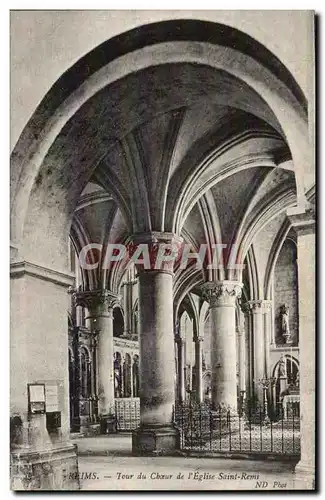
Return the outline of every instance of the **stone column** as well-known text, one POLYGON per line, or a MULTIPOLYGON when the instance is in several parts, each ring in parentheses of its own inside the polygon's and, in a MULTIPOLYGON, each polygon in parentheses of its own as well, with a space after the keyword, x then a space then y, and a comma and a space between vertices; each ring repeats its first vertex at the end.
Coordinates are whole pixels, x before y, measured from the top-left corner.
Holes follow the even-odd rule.
POLYGON ((195 374, 196 388, 195 386, 196 392, 196 398, 197 402, 202 403, 203 401, 203 391, 202 368, 202 353, 203 337, 198 337, 194 339, 195 347, 195 374))
POLYGON ((238 355, 239 361, 239 389, 241 392, 246 390, 245 378, 246 358, 246 351, 245 332, 243 328, 239 327, 238 329, 239 347, 239 357, 238 355))
POLYGON ((114 413, 114 361, 113 338, 113 308, 118 302, 118 297, 114 294, 106 290, 95 290, 97 291, 80 292, 76 292, 75 299, 77 304, 87 308, 88 312, 88 316, 86 316, 86 326, 92 331, 96 330, 99 331, 97 352, 98 374, 98 408, 101 419, 105 419, 114 413))
POLYGON ((265 299, 264 304, 264 335, 265 357, 265 373, 267 378, 270 378, 272 374, 270 372, 270 346, 272 341, 271 330, 272 326, 271 321, 271 314, 272 302, 265 299))
POLYGON ((97 361, 98 355, 98 332, 93 333, 92 348, 92 361, 93 365, 92 374, 92 396, 94 413, 93 418, 94 416, 94 422, 97 422, 98 416, 98 394, 97 390, 98 378, 98 370, 97 365, 98 365, 97 361))
POLYGON ((259 380, 265 378, 265 351, 264 328, 264 301, 261 300, 248 301, 248 306, 250 307, 252 315, 253 335, 253 385, 254 391, 253 391, 255 402, 262 407, 264 403, 262 386, 260 385, 259 380))
MULTIPOLYGON (((135 236, 133 242, 136 249, 138 244, 142 244, 143 256, 149 253, 150 265, 145 264, 146 258, 143 259, 144 264, 137 264, 138 277, 139 281, 140 346, 140 428, 134 431, 132 440, 133 452, 137 454, 144 454, 167 453, 179 447, 179 432, 173 424, 173 410, 175 402, 175 375, 174 342, 173 297, 173 262, 164 262, 158 266, 158 257, 162 249, 178 247, 181 240, 170 233, 159 233, 155 232, 135 236)), ((165 256, 165 250, 161 253, 165 256)))
MULTIPOLYGON (((265 354, 264 352, 265 368, 265 377, 269 379, 272 377, 270 361, 270 349, 272 341, 272 335, 271 331, 272 327, 271 315, 272 309, 272 301, 264 300, 264 346, 265 354)), ((267 397, 270 404, 272 404, 273 399, 272 388, 272 384, 270 383, 267 389, 267 397)))
POLYGON ((130 367, 130 377, 131 385, 130 390, 131 398, 133 398, 133 359, 130 353, 131 362, 130 367))
POLYGON ((124 370, 125 356, 123 351, 122 350, 121 357, 121 396, 119 397, 124 398, 125 396, 125 388, 126 384, 125 383, 124 370))
POLYGON ((185 402, 185 365, 184 361, 185 357, 185 340, 178 336, 176 337, 177 353, 178 370, 177 391, 177 397, 179 402, 185 402))
POLYGON ((242 284, 238 282, 228 281, 220 282, 208 282, 203 287, 203 295, 210 305, 210 309, 212 329, 211 354, 211 379, 212 405, 214 409, 218 409, 220 406, 230 408, 233 412, 237 412, 237 391, 236 368, 236 320, 235 313, 236 301, 241 295, 242 284))
POLYGON ((316 284, 315 273, 315 215, 312 209, 301 211, 296 207, 287 212, 290 220, 297 234, 298 287, 299 313, 299 340, 300 362, 300 401, 301 423, 301 459, 296 468, 297 479, 302 482, 298 485, 307 489, 314 489, 315 465, 315 373, 316 368, 315 341, 315 288, 316 284))
POLYGON ((124 320, 124 335, 130 335, 135 333, 133 330, 133 321, 132 314, 133 298, 132 300, 133 292, 134 280, 132 280, 132 274, 131 269, 128 269, 126 273, 126 280, 123 284, 124 320))
POLYGON ((253 378, 252 361, 253 360, 252 353, 252 342, 251 313, 249 305, 247 303, 242 305, 242 309, 244 313, 245 319, 245 323, 244 321, 245 327, 245 379, 246 403, 250 403, 252 396, 252 382, 253 378))
POLYGON ((273 299, 271 302, 270 300, 271 305, 270 312, 269 311, 270 317, 270 343, 272 348, 274 348, 276 347, 275 336, 275 320, 274 303, 274 279, 272 279, 272 295, 271 295, 273 299))
POLYGON ((246 349, 245 328, 245 324, 243 311, 239 310, 239 322, 237 331, 238 337, 238 342, 239 350, 238 354, 239 368, 239 387, 240 393, 246 390, 245 376, 246 364, 246 349))

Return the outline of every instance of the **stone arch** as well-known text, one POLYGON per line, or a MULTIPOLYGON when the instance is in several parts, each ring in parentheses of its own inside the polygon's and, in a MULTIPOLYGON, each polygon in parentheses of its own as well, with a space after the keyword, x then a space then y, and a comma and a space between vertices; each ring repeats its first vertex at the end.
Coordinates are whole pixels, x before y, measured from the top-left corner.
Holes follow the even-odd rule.
POLYGON ((201 335, 203 334, 204 336, 204 326, 209 314, 209 305, 207 301, 203 301, 202 305, 200 309, 199 320, 199 332, 202 332, 201 335))
MULTIPOLYGON (((300 365, 299 360, 294 356, 290 354, 286 354, 283 356, 286 364, 286 375, 288 380, 288 384, 292 385, 296 385, 297 382, 299 388, 299 383, 300 365)), ((274 364, 272 370, 272 377, 279 379, 279 368, 280 360, 277 360, 274 364)))
MULTIPOLYGON (((77 183, 66 192, 63 186, 68 174, 44 161, 46 157, 50 159, 52 145, 65 125, 86 102, 103 88, 131 73, 135 74, 148 66, 148 60, 153 65, 184 63, 204 64, 218 71, 223 71, 252 89, 265 105, 261 113, 280 127, 288 142, 295 165, 298 199, 304 199, 304 170, 310 163, 306 157, 308 137, 306 119, 306 101, 301 90, 290 73, 277 58, 258 42, 242 32, 224 25, 194 20, 178 20, 152 24, 122 34, 106 42, 92 51, 80 60, 57 81, 42 101, 21 135, 12 154, 12 236, 14 252, 17 256, 22 248, 24 241, 28 241, 23 254, 35 238, 30 239, 31 228, 28 221, 37 219, 45 232, 48 225, 53 229, 63 229, 64 235, 69 228, 76 200, 89 177, 89 169, 80 170, 77 183), (52 185, 47 185, 44 193, 44 175, 51 178, 52 185), (51 206, 48 210, 39 211, 46 199, 51 206), (57 215, 59 207, 60 216, 53 219, 54 206, 57 215), (53 189, 55 182, 60 186, 58 190, 53 189)), ((40 249, 36 254, 39 261, 43 258, 60 269, 66 262, 60 254, 61 236, 57 246, 52 244, 53 250, 42 254, 40 249)), ((70 165, 71 176, 75 166, 70 165)), ((35 244, 35 250, 39 244, 39 239, 35 244)))
POLYGON ((249 300, 261 299, 260 281, 259 276, 256 259, 255 252, 252 244, 247 253, 246 258, 247 271, 248 275, 250 296, 249 300))
POLYGON ((271 298, 271 286, 274 269, 280 252, 284 242, 285 241, 290 230, 291 225, 288 219, 285 219, 275 238, 271 248, 268 260, 265 276, 265 283, 264 287, 266 300, 271 298))
POLYGON ((211 370, 207 370, 202 374, 203 388, 203 393, 204 399, 208 399, 208 401, 211 397, 211 370))
MULTIPOLYGON (((35 284, 34 296, 42 300, 42 314, 54 319, 47 329, 46 340, 32 312, 33 304, 26 303, 30 311, 25 325, 14 324, 14 344, 25 343, 26 331, 32 331, 36 342, 43 339, 29 358, 39 355, 46 360, 52 355, 56 361, 47 374, 53 378, 61 374, 65 396, 62 405, 62 416, 67 415, 67 341, 65 333, 67 301, 66 288, 72 284, 73 276, 68 271, 68 239, 73 215, 78 199, 95 168, 102 166, 103 159, 95 141, 89 149, 81 153, 80 162, 73 161, 63 147, 68 143, 73 150, 81 137, 77 118, 74 123, 73 137, 69 137, 69 128, 78 113, 82 116, 91 99, 96 99, 103 90, 118 86, 131 76, 136 79, 138 74, 161 67, 165 69, 178 66, 187 70, 190 65, 203 72, 216 73, 235 88, 244 87, 258 104, 255 112, 285 138, 289 145, 296 171, 298 198, 303 198, 307 182, 304 178, 305 168, 312 168, 312 162, 308 161, 308 138, 306 120, 306 104, 301 91, 286 68, 267 50, 250 37, 232 28, 214 23, 180 20, 145 26, 116 37, 89 53, 59 79, 44 98, 22 133, 12 153, 12 185, 11 208, 12 251, 14 263, 31 260, 36 266, 22 265, 26 287, 15 288, 17 303, 22 304, 35 284), (48 300, 54 293, 56 298, 53 302, 48 300)), ((137 107, 131 121, 120 125, 118 140, 122 141, 128 130, 158 113, 163 113, 167 104, 163 100, 145 114, 137 107)), ((29 367, 27 363, 15 377, 17 383, 13 389, 12 406, 20 410, 25 407, 25 382, 29 367)), ((116 183, 115 196, 121 209, 128 213, 128 199, 122 185, 108 178, 107 183, 116 183)), ((187 292, 203 278, 189 272, 185 286, 189 285, 187 292)), ((36 368, 32 373, 41 378, 42 370, 36 368)), ((160 208, 162 221, 166 208, 164 204, 160 208)), ((244 106, 233 97, 231 104, 244 106)), ((113 145, 103 143, 103 150, 113 145)))

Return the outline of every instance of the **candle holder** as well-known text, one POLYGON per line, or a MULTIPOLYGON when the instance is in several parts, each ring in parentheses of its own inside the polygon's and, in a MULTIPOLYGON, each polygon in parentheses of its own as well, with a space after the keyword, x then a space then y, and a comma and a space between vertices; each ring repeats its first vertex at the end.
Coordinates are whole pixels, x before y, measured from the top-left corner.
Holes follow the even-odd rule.
POLYGON ((265 424, 269 424, 270 420, 268 414, 268 406, 267 395, 267 391, 270 386, 272 382, 273 377, 271 378, 265 378, 267 377, 259 379, 258 378, 258 382, 261 387, 262 387, 263 393, 263 400, 264 414, 263 423, 265 424))
POLYGON ((242 415, 244 414, 246 399, 246 390, 240 390, 240 414, 242 415))

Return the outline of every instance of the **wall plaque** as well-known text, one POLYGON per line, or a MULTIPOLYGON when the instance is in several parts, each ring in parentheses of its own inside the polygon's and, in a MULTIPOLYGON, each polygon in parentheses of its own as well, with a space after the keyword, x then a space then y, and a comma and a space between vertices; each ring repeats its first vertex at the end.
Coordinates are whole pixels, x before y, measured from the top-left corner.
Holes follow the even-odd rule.
POLYGON ((58 387, 55 383, 50 385, 46 385, 45 388, 46 411, 47 412, 54 412, 59 411, 59 402, 58 391, 58 387))

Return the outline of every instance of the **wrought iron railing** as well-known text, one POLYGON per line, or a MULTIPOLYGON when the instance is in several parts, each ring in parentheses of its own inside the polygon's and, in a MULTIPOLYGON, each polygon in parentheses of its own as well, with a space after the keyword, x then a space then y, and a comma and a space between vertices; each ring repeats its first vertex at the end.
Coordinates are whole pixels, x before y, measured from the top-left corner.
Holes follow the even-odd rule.
POLYGON ((293 411, 285 419, 282 411, 271 420, 263 407, 246 407, 245 412, 233 413, 227 408, 214 409, 207 404, 196 404, 192 403, 186 404, 176 404, 174 410, 174 421, 180 432, 180 439, 181 449, 185 451, 242 452, 254 454, 267 454, 299 456, 300 452, 300 417, 293 411))

